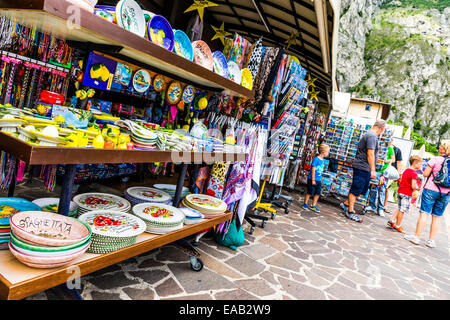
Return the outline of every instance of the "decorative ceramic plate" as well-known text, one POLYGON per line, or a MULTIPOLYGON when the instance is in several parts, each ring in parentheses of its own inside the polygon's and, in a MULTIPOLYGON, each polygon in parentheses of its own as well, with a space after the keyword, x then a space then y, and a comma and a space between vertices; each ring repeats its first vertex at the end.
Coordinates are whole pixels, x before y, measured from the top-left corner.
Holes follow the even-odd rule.
MULTIPOLYGON (((59 199, 60 198, 40 198, 32 201, 32 202, 40 207, 42 211, 49 212, 58 213, 59 199)), ((77 213, 78 206, 75 202, 71 201, 70 200, 69 212, 69 216, 75 216, 77 213)))
POLYGON ((213 54, 213 71, 223 77, 228 78, 228 64, 226 59, 222 52, 216 50, 213 54))
POLYGON ((172 81, 174 82, 171 82, 166 91, 166 102, 170 105, 175 105, 180 101, 182 93, 182 88, 180 82, 176 81, 172 81))
POLYGON ((178 209, 172 206, 155 203, 143 203, 137 205, 133 207, 133 213, 137 216, 141 218, 146 222, 147 226, 158 227, 174 227, 184 223, 185 215, 178 209))
MULTIPOLYGON (((177 186, 172 184, 154 184, 153 187, 157 189, 161 190, 169 194, 173 197, 175 195, 176 189, 177 186)), ((186 195, 189 193, 189 189, 188 188, 183 186, 182 191, 182 195, 186 195)))
POLYGON ((196 88, 191 85, 187 85, 183 90, 182 99, 185 104, 191 104, 194 99, 196 90, 194 89, 196 88))
POLYGON ((187 220, 188 219, 193 219, 191 220, 199 219, 203 219, 204 217, 205 216, 196 210, 191 208, 180 208, 179 210, 183 212, 185 215, 187 220))
POLYGON ((162 202, 171 201, 172 197, 167 193, 163 191, 156 189, 148 187, 132 187, 128 189, 127 188, 126 193, 132 197, 137 199, 149 202, 162 202))
POLYGON ((208 213, 213 213, 226 212, 227 206, 225 202, 211 196, 200 194, 191 194, 185 197, 186 203, 190 205, 195 209, 199 208, 201 213, 205 212, 208 213))
POLYGON ((158 15, 154 15, 148 24, 148 28, 147 30, 150 40, 154 43, 172 52, 174 45, 174 33, 172 28, 169 22, 162 16, 158 15))
POLYGON ((101 237, 116 238, 122 238, 135 237, 144 232, 146 227, 145 222, 133 215, 118 211, 99 210, 85 213, 79 217, 79 220, 85 222, 91 227, 93 235, 93 240, 99 236, 101 237))
POLYGON ((141 8, 137 2, 133 0, 120 0, 116 7, 116 17, 118 25, 125 29, 138 35, 145 38, 146 28, 146 24, 144 14, 141 8))
POLYGON ((110 210, 127 211, 131 206, 127 200, 117 196, 111 194, 101 193, 84 193, 86 194, 81 194, 74 197, 73 201, 79 205, 80 209, 88 210, 92 211, 97 210, 110 210))
POLYGON ((82 252, 86 251, 90 245, 90 241, 86 242, 83 243, 83 245, 73 249, 62 251, 49 252, 28 250, 22 247, 18 246, 12 241, 11 240, 10 246, 16 250, 17 251, 25 255, 32 257, 49 257, 47 258, 54 257, 61 257, 71 255, 82 252))
POLYGON ((193 42, 194 60, 195 63, 202 66, 207 69, 212 71, 213 69, 213 56, 211 51, 209 47, 204 41, 200 40, 193 42))
MULTIPOLYGON (((87 238, 85 242, 79 242, 71 245, 55 247, 43 246, 34 245, 22 240, 18 237, 12 233, 11 232, 11 237, 10 239, 11 243, 15 245, 15 246, 26 250, 38 252, 49 252, 53 253, 58 252, 64 252, 73 250, 82 247, 91 242, 91 237, 87 238)), ((85 222, 80 222, 83 223, 85 222)))
POLYGON ((239 67, 236 63, 232 62, 228 62, 229 79, 235 82, 236 83, 241 84, 241 71, 239 67))
POLYGON ((38 211, 24 211, 16 214, 10 219, 12 232, 27 242, 38 245, 45 246, 65 246, 84 241, 91 236, 91 230, 84 224, 73 218, 54 213, 38 211))
POLYGON ((159 75, 156 75, 153 81, 153 86, 155 91, 157 92, 161 92, 164 88, 165 84, 165 80, 164 80, 163 76, 159 75))
POLYGON ((141 69, 136 72, 133 78, 133 87, 137 92, 142 93, 146 92, 149 88, 151 84, 151 77, 148 71, 141 69))
POLYGON ((241 85, 246 88, 250 90, 252 90, 253 86, 253 78, 251 73, 249 69, 245 68, 243 68, 241 74, 241 85))
POLYGON ((9 197, 2 197, 0 200, 0 229, 8 229, 10 224, 10 218, 15 214, 22 211, 39 211, 41 210, 39 206, 27 200, 21 198, 9 197))
POLYGON ((194 54, 192 44, 189 38, 183 31, 179 30, 175 30, 174 35, 174 50, 176 54, 181 56, 190 61, 193 61, 194 57, 194 54))

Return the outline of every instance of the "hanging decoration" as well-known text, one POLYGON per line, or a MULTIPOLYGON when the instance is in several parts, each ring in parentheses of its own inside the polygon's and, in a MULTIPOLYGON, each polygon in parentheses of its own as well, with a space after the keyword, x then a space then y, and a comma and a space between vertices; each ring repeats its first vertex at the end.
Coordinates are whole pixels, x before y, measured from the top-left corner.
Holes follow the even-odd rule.
POLYGON ((223 45, 225 45, 224 40, 225 37, 232 35, 232 33, 228 32, 225 30, 224 29, 224 22, 222 22, 222 24, 220 28, 214 27, 216 26, 210 26, 214 29, 215 33, 215 34, 211 40, 212 41, 217 40, 215 39, 220 39, 223 45))
POLYGON ((308 85, 308 87, 311 86, 315 88, 316 87, 314 83, 317 79, 318 78, 311 78, 310 74, 308 74, 308 79, 306 81, 308 85))
POLYGON ((314 100, 318 101, 317 95, 321 92, 320 91, 316 91, 314 88, 310 93, 310 100, 316 99, 314 100))
POLYGON ((293 31, 291 31, 290 37, 285 42, 285 44, 287 44, 286 50, 288 50, 289 49, 291 45, 295 45, 297 42, 297 38, 300 34, 300 32, 296 33, 293 31))
POLYGON ((184 11, 184 13, 192 11, 197 10, 200 17, 200 20, 203 21, 203 19, 204 9, 208 7, 218 6, 218 4, 205 0, 194 0, 194 2, 189 8, 184 11))

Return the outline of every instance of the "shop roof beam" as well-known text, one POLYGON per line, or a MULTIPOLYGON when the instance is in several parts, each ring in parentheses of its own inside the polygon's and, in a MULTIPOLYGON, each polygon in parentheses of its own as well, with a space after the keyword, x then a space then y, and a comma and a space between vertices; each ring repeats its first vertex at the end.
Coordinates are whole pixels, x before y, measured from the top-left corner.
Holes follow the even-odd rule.
POLYGON ((273 30, 272 30, 268 21, 261 6, 258 1, 252 0, 253 4, 255 7, 261 20, 263 23, 267 31, 273 34, 273 30))

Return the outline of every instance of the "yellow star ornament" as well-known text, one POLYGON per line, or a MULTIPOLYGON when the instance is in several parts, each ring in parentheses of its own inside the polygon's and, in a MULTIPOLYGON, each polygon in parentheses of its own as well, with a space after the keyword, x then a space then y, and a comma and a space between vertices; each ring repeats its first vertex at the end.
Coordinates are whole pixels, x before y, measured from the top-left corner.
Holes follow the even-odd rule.
POLYGON ((224 37, 231 35, 233 34, 224 30, 224 21, 219 29, 218 27, 210 26, 214 29, 215 33, 215 34, 211 40, 212 41, 216 39, 220 39, 223 45, 224 45, 224 37))
POLYGON ((300 34, 300 32, 296 33, 292 31, 290 37, 285 42, 285 44, 287 44, 286 50, 288 50, 289 49, 291 45, 295 45, 297 42, 297 38, 300 34))
POLYGON ((308 74, 308 79, 305 81, 308 83, 308 87, 311 86, 315 88, 316 87, 314 83, 317 79, 318 78, 311 78, 310 74, 308 74))
POLYGON ((314 100, 318 101, 318 97, 316 96, 321 92, 319 91, 315 91, 315 89, 313 89, 310 93, 310 100, 316 99, 314 100))
POLYGON ((189 8, 184 11, 184 13, 189 12, 195 10, 197 10, 201 20, 202 22, 203 20, 204 9, 207 7, 218 6, 218 4, 205 0, 194 0, 194 2, 189 8))

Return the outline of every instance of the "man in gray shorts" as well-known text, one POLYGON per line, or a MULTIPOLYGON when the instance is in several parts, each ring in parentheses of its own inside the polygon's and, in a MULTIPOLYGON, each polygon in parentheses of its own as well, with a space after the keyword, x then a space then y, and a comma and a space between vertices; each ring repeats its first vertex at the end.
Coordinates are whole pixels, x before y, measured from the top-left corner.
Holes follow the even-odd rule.
POLYGON ((386 122, 381 119, 376 121, 372 127, 359 141, 356 155, 352 165, 353 169, 353 180, 347 199, 339 205, 345 212, 347 217, 352 220, 359 222, 363 222, 361 218, 355 215, 354 206, 357 198, 361 195, 365 195, 368 191, 371 179, 376 179, 377 175, 376 174, 375 166, 377 162, 378 146, 378 137, 384 132, 386 122))

